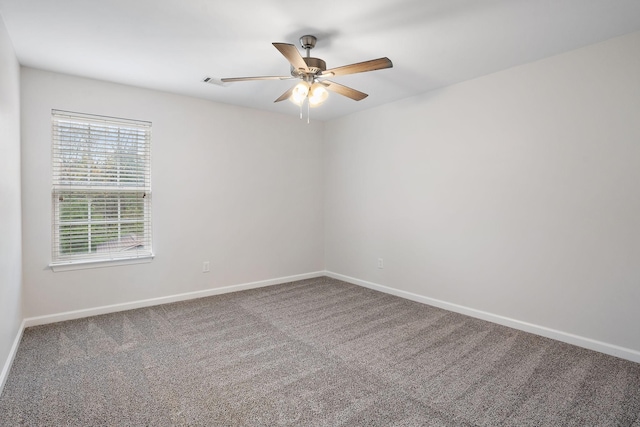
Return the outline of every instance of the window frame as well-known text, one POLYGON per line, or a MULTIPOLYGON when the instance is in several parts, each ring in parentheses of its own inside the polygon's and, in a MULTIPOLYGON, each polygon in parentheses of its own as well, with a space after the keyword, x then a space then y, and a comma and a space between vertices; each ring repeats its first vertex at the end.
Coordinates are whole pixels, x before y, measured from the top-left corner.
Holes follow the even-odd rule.
POLYGON ((150 262, 155 256, 152 249, 151 150, 151 122, 118 118, 58 110, 51 110, 52 128, 52 209, 51 262, 48 266, 54 271, 72 270, 150 262), (62 227, 69 229, 75 227, 86 227, 86 243, 83 234, 74 236, 72 231, 62 234, 62 227), (92 213, 96 205, 102 208, 100 220, 92 221, 92 213), (64 220, 60 210, 65 208, 65 197, 71 200, 66 206, 67 212, 73 212, 64 220), (101 244, 91 245, 91 235, 102 236, 101 244), (74 161, 74 152, 83 153, 82 160, 74 161), (131 233, 123 238, 123 227, 131 233), (86 198, 86 214, 83 219, 84 203, 86 198), (88 172, 78 174, 85 166, 88 172), (67 253, 61 248, 67 244, 67 253), (101 163, 95 159, 108 159, 101 163), (80 217, 73 219, 74 213, 80 217), (122 207, 123 199, 125 204, 124 211, 122 207))

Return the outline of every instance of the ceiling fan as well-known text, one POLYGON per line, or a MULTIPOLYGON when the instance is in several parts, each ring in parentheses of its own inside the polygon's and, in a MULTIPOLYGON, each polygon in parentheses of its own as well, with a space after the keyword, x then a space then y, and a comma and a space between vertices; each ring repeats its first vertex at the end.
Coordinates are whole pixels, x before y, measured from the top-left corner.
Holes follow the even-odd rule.
POLYGON ((346 86, 327 80, 325 78, 378 70, 393 67, 392 61, 385 57, 330 69, 326 69, 326 64, 324 60, 310 56, 310 50, 315 47, 317 39, 314 35, 305 35, 300 38, 300 45, 307 51, 304 58, 293 44, 283 43, 272 43, 291 65, 291 76, 266 76, 223 78, 219 80, 226 83, 242 81, 299 79, 303 80, 285 92, 273 102, 278 102, 288 99, 301 107, 306 99, 308 107, 315 107, 321 104, 327 99, 329 91, 345 96, 356 101, 360 101, 369 95, 346 86))

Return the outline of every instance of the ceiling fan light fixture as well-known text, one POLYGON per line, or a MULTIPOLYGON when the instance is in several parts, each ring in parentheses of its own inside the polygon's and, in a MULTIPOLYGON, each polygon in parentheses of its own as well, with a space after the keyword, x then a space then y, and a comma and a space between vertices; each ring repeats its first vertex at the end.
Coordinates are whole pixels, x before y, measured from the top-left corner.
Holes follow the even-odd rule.
POLYGON ((320 105, 325 102, 328 97, 328 92, 326 88, 320 83, 316 82, 311 87, 309 93, 309 103, 311 107, 316 107, 320 105))
POLYGON ((299 106, 302 104, 309 93, 310 87, 309 83, 305 81, 301 81, 294 87, 289 98, 290 101, 299 106))
MULTIPOLYGON (((300 38, 301 47, 306 51, 306 57, 302 56, 296 46, 288 43, 277 42, 271 43, 284 57, 290 64, 290 76, 264 76, 221 78, 220 82, 225 83, 243 81, 266 80, 277 80, 300 79, 299 83, 281 94, 273 103, 278 103, 286 99, 300 107, 301 117, 302 119, 302 107, 307 100, 307 109, 322 105, 328 98, 328 90, 356 101, 360 101, 367 97, 367 94, 329 80, 324 80, 329 77, 340 76, 392 68, 393 64, 389 58, 385 57, 328 69, 325 61, 319 58, 311 57, 310 50, 315 47, 317 39, 314 35, 305 35, 300 38)), ((208 78, 204 81, 209 82, 212 78, 208 78)))

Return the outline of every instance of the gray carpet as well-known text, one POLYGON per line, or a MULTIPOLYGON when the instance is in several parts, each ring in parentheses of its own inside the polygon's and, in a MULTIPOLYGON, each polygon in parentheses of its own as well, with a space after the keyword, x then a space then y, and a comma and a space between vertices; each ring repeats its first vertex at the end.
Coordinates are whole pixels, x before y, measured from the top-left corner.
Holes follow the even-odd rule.
POLYGON ((25 332, 0 401, 0 426, 189 425, 228 426, 244 425, 361 426, 640 426, 640 365, 631 362, 327 278, 319 278, 247 291, 29 328, 25 332))

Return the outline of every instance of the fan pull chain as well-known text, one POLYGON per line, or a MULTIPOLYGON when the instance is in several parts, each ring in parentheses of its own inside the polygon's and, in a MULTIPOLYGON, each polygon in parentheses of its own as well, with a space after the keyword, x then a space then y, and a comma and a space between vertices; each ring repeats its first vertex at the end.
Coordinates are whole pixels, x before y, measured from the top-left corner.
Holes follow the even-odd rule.
POLYGON ((311 123, 310 122, 310 103, 307 99, 307 124, 311 123))

